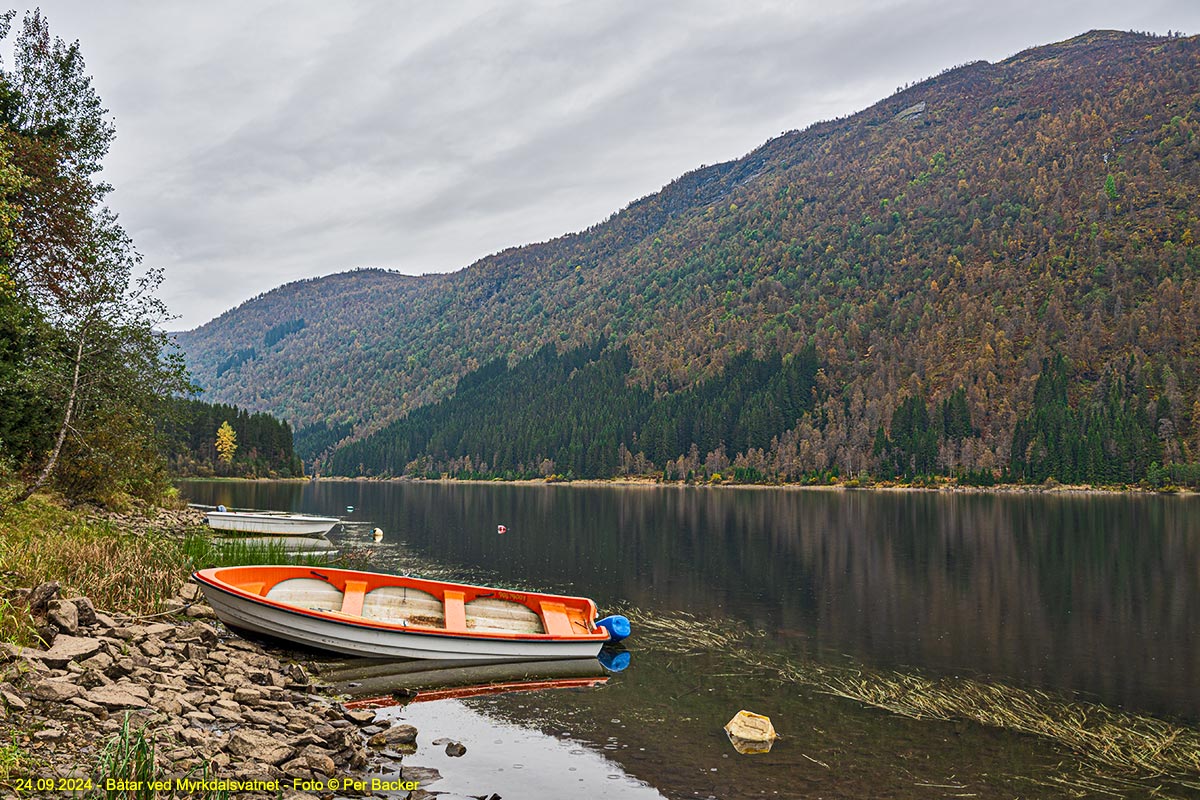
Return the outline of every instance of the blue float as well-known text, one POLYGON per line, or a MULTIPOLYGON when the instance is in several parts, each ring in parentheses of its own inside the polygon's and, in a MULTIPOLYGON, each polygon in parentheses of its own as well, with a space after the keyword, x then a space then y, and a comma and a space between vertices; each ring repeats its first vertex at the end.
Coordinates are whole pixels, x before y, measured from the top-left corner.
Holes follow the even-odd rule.
POLYGON ((627 638, 631 633, 631 625, 629 620, 623 615, 611 615, 597 621, 596 626, 606 629, 609 633, 609 637, 610 641, 617 642, 627 638))

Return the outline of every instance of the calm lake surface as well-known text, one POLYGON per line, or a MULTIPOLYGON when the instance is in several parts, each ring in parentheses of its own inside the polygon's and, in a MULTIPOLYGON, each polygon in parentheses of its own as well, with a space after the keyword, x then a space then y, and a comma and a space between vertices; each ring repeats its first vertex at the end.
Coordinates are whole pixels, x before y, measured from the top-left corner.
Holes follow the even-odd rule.
MULTIPOLYGON (((635 620, 631 665, 600 687, 417 704, 389 713, 419 726, 422 749, 406 762, 438 767, 446 777, 427 788, 466 795, 496 792, 505 797, 1074 797, 1098 771, 1059 742, 968 722, 909 719, 831 693, 830 675, 915 676, 1044 690, 1052 700, 1077 700, 1193 726, 1200 720, 1200 499, 1173 497, 729 489, 341 482, 294 483, 186 482, 182 491, 192 502, 339 515, 348 523, 329 537, 340 546, 369 545, 371 528, 382 527, 385 541, 372 549, 374 569, 591 596, 604 611, 625 611, 635 620), (721 728, 741 708, 770 715, 782 737, 769 754, 742 756, 733 751, 721 728), (452 760, 429 742, 443 735, 465 742, 468 755, 452 760)), ((1124 774, 1115 785, 1122 796, 1145 796, 1164 781, 1132 781, 1124 774)), ((1169 781, 1168 796, 1200 796, 1200 775, 1169 781)))

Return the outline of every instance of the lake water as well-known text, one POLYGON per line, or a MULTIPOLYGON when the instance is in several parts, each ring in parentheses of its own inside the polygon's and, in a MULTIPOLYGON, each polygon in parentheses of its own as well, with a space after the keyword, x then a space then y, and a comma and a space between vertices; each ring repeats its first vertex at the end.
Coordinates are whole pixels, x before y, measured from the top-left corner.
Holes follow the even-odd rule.
POLYGON ((937 494, 916 492, 364 482, 271 483, 187 482, 182 489, 192 502, 340 515, 348 525, 330 535, 337 544, 371 546, 374 568, 473 582, 586 595, 635 619, 631 665, 601 687, 420 703, 390 713, 421 728, 421 750, 407 761, 441 768, 445 778, 427 788, 468 796, 495 792, 505 797, 972 797, 1145 796, 1161 784, 1169 796, 1200 796, 1200 775, 1176 774, 1164 782, 1097 764, 1064 742, 964 720, 911 719, 843 696, 847 685, 888 685, 931 679, 951 694, 980 684, 1032 691, 1050 719, 1068 715, 1064 703, 1079 701, 1089 715, 1111 711, 1174 722, 1190 736, 1200 718, 1200 644, 1200 498, 1138 496, 937 494), (782 737, 769 754, 738 755, 721 728, 741 708, 769 715, 782 737), (464 741, 468 755, 453 760, 429 743, 442 735, 464 741), (374 526, 385 531, 382 545, 369 545, 374 526))

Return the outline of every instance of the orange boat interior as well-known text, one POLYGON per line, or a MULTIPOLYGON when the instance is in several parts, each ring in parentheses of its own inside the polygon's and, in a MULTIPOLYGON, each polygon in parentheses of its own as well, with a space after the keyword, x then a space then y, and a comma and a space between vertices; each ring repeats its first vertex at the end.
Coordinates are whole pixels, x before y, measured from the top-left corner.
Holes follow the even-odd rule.
POLYGON ((345 570, 282 566, 246 566, 204 570, 200 575, 270 601, 295 606, 326 615, 450 633, 489 635, 541 635, 551 638, 605 638, 608 632, 595 628, 596 607, 589 599, 459 585, 415 578, 345 570))

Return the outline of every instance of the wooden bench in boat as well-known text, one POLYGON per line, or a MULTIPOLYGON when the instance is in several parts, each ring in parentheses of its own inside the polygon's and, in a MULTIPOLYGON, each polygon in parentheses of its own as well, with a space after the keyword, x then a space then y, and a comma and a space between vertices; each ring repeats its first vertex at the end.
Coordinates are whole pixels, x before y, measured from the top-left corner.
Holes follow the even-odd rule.
POLYGON ((341 613, 354 616, 362 616, 364 600, 365 599, 367 582, 359 580, 347 580, 345 584, 341 613))
POLYGON ((560 636, 571 635, 573 631, 571 621, 563 604, 558 602, 542 601, 540 606, 545 628, 547 634, 560 636))
POLYGON ((467 624, 465 606, 465 592, 453 590, 445 590, 444 597, 445 630, 453 632, 467 632, 467 624))

